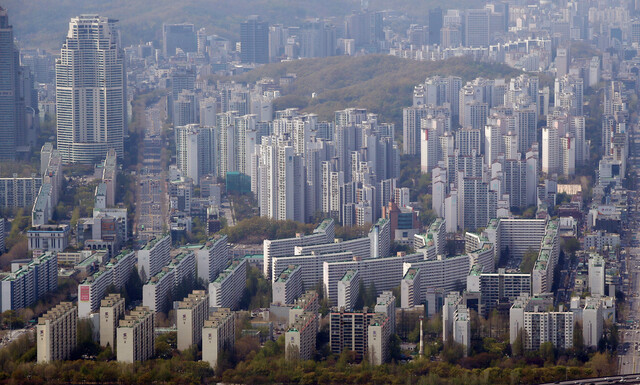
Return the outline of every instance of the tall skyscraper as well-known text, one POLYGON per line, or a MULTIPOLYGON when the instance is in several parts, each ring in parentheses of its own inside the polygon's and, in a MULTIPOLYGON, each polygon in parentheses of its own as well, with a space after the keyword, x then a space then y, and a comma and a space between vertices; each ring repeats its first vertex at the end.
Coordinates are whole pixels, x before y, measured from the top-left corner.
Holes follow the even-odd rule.
POLYGON ((196 32, 193 24, 163 24, 163 52, 166 57, 175 56, 177 48, 186 53, 189 52, 197 52, 198 50, 196 32))
POLYGON ((485 9, 471 9, 466 11, 465 18, 465 45, 469 47, 488 47, 490 40, 490 11, 485 9))
POLYGON ((81 163, 90 164, 105 157, 109 149, 114 149, 120 158, 123 154, 123 137, 126 126, 125 114, 126 92, 124 61, 124 53, 119 44, 119 32, 116 25, 117 21, 96 15, 82 15, 71 19, 66 40, 62 47, 60 60, 56 65, 56 81, 57 145, 65 163, 81 163))
POLYGON ((443 12, 441 8, 437 6, 437 8, 429 10, 428 17, 429 28, 428 32, 429 38, 429 44, 440 44, 441 40, 441 30, 443 26, 443 12))
POLYGON ((241 23, 240 33, 241 37, 241 61, 244 63, 259 63, 261 64, 269 62, 269 26, 267 22, 261 20, 259 16, 255 15, 251 15, 245 22, 241 23))
POLYGON ((25 115, 25 103, 21 95, 19 84, 20 78, 19 52, 14 43, 13 31, 12 27, 9 23, 7 11, 0 6, 0 159, 14 159, 16 154, 16 147, 20 144, 19 135, 23 132, 25 115))

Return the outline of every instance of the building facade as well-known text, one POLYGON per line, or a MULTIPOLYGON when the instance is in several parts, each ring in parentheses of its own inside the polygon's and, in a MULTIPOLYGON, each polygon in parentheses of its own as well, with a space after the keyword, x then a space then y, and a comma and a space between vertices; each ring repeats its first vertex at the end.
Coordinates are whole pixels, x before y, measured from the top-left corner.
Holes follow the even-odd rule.
POLYGON ((90 164, 100 159, 104 159, 109 149, 114 149, 120 159, 123 155, 124 135, 126 128, 126 75, 124 63, 124 53, 119 44, 119 31, 115 20, 95 15, 82 15, 70 19, 68 34, 61 50, 61 56, 56 65, 56 105, 57 127, 57 147, 61 154, 64 163, 81 163, 90 164))

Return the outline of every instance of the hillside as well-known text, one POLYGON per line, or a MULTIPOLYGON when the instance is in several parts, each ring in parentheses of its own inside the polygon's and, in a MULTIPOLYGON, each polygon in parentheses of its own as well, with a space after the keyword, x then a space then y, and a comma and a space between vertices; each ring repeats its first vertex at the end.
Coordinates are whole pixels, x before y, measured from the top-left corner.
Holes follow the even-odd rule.
POLYGON ((517 75, 521 72, 505 65, 481 63, 464 58, 455 58, 438 62, 422 62, 385 55, 368 55, 359 57, 336 57, 317 59, 308 59, 267 65, 233 78, 240 82, 254 82, 264 77, 277 78, 287 73, 295 73, 297 77, 293 84, 283 90, 284 95, 275 101, 274 109, 297 107, 309 112, 317 113, 322 119, 332 120, 335 110, 351 107, 362 107, 381 116, 382 121, 395 123, 397 129, 402 127, 402 108, 412 104, 412 93, 414 86, 429 76, 438 75, 446 76, 453 75, 469 80, 478 77, 494 78, 499 77, 509 78, 517 75), (317 97, 311 98, 312 93, 316 93, 317 97))
MULTIPOLYGON (((179 1, 165 0, 57 0, 53 2, 49 0, 5 0, 0 5, 8 10, 10 21, 16 31, 16 36, 24 47, 58 50, 67 32, 69 18, 84 13, 96 13, 120 20, 124 44, 128 44, 150 41, 160 42, 162 23, 192 22, 198 28, 205 27, 210 34, 217 34, 235 40, 239 37, 239 23, 250 14, 259 14, 271 23, 283 23, 287 25, 297 25, 301 20, 312 17, 327 18, 334 16, 339 18, 359 8, 360 0, 185 0, 179 1)), ((394 9, 416 16, 402 19, 402 27, 411 23, 423 23, 428 9, 437 6, 445 8, 456 7, 464 8, 481 6, 481 0, 454 0, 445 2, 444 0, 369 0, 370 8, 375 10, 394 9)), ((334 20, 338 25, 341 20, 334 20)))

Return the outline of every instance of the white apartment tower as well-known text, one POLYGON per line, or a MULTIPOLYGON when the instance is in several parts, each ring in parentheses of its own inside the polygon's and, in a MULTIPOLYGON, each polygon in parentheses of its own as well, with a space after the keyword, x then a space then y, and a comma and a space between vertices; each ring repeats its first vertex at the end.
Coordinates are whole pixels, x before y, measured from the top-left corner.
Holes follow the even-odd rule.
POLYGON ((561 165, 560 162, 560 140, 557 128, 551 127, 544 127, 542 131, 542 169, 541 171, 548 174, 553 173, 558 171, 561 165))
POLYGON ((137 252, 138 266, 139 275, 140 274, 144 273, 143 281, 152 277, 157 274, 160 270, 170 262, 171 237, 169 234, 159 238, 154 238, 150 240, 137 252))
POLYGON ((109 149, 114 149, 120 159, 123 155, 123 136, 126 129, 126 75, 124 63, 124 53, 119 44, 119 33, 115 20, 95 15, 82 15, 71 19, 67 36, 61 50, 61 55, 56 65, 56 103, 57 125, 57 146, 65 163, 81 163, 90 164, 105 157, 109 149))
POLYGON ((347 311, 351 311, 353 310, 357 299, 359 295, 360 283, 360 273, 356 270, 348 270, 337 284, 338 295, 337 302, 338 308, 343 308, 347 311))
POLYGON ((589 290, 592 296, 598 296, 596 295, 605 296, 605 261, 600 255, 594 255, 589 258, 588 263, 588 268, 589 290))

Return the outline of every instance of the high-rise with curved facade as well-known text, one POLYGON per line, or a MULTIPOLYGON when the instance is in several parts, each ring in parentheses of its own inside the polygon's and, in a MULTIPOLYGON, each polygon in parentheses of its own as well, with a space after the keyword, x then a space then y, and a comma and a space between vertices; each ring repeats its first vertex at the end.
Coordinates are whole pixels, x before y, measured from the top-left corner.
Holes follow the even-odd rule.
POLYGON ((119 34, 115 20, 95 15, 81 15, 70 20, 67 38, 61 49, 61 55, 56 64, 56 102, 57 124, 57 146, 65 163, 81 163, 90 164, 105 157, 110 148, 115 150, 120 159, 123 154, 123 137, 126 126, 125 114, 126 90, 124 63, 124 53, 119 44, 119 34))

